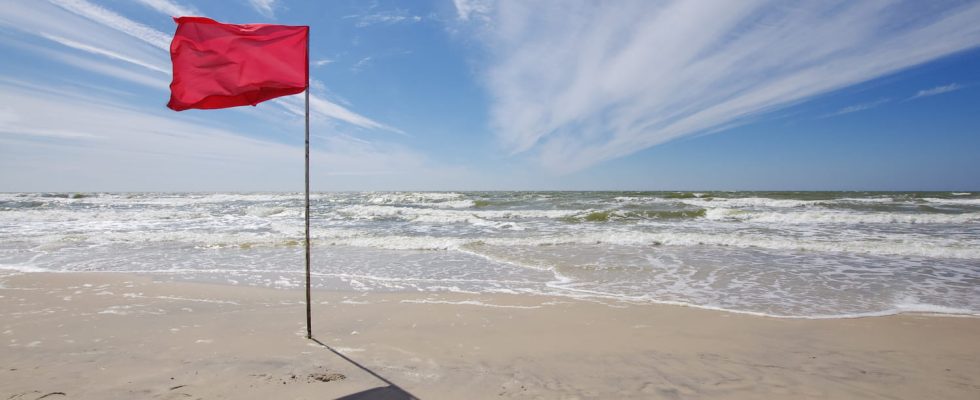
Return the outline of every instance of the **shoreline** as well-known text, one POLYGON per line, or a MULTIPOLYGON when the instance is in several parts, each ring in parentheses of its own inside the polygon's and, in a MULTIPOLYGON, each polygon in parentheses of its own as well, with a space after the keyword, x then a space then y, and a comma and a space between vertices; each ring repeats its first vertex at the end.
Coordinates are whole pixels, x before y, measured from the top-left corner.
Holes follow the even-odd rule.
MULTIPOLYGON (((974 290, 980 246, 969 230, 980 214, 980 197, 907 193, 892 196, 869 193, 830 192, 817 196, 794 193, 716 193, 701 199, 693 193, 650 192, 633 195, 610 192, 583 192, 564 195, 535 192, 466 193, 359 192, 323 195, 311 208, 315 290, 401 291, 503 293, 595 299, 607 303, 662 304, 776 318, 805 319, 837 319, 913 313, 980 316, 980 304, 974 290)), ((171 279, 290 288, 302 287, 302 198, 284 195, 219 193, 195 195, 140 193, 130 196, 99 194, 69 201, 34 192, 4 197, 3 220, 8 229, 1 268, 59 271, 111 271, 152 274, 171 279)))
MULTIPOLYGON (((482 296, 521 296, 549 300, 545 302, 560 301, 577 301, 594 302, 611 306, 621 305, 638 306, 659 306, 689 308, 698 310, 766 318, 792 320, 845 320, 908 315, 913 316, 960 318, 980 318, 980 313, 965 309, 957 309, 933 305, 915 305, 903 310, 889 310, 836 315, 814 315, 810 316, 778 315, 752 311, 728 309, 714 306, 693 304, 679 301, 639 300, 596 293, 591 293, 580 296, 551 294, 525 293, 485 293, 461 291, 426 291, 430 294, 482 296), (930 308, 946 309, 947 311, 937 311, 930 308)), ((99 274, 140 276, 150 278, 161 276, 170 276, 170 279, 159 280, 162 282, 173 282, 284 291, 289 292, 303 289, 300 287, 275 287, 223 282, 218 280, 201 280, 172 278, 180 272, 154 271, 121 272, 117 271, 54 271, 39 269, 9 268, 0 266, 0 279, 6 274, 99 274)), ((312 287, 312 293, 348 293, 352 294, 373 293, 381 294, 386 293, 420 293, 406 290, 376 291, 367 291, 328 289, 312 287)), ((301 275, 301 271, 291 273, 301 275)))
MULTIPOLYGON (((980 318, 942 318, 907 314, 872 318, 815 320, 769 318, 665 305, 603 304, 599 302, 517 295, 474 295, 454 293, 387 293, 316 291, 313 298, 313 337, 421 399, 485 398, 864 398, 869 397, 970 399, 980 392, 980 318)), ((0 395, 24 399, 65 392, 64 398, 332 398, 380 393, 388 385, 306 338, 302 291, 158 280, 148 276, 119 273, 28 273, 0 277, 0 395)))

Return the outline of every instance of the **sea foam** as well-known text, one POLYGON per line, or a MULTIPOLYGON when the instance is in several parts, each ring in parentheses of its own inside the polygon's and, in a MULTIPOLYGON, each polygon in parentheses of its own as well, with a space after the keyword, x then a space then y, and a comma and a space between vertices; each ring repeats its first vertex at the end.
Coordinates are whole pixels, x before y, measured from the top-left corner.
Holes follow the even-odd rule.
MULTIPOLYGON (((914 312, 971 315, 980 311, 976 288, 980 278, 980 197, 974 193, 741 192, 365 192, 357 193, 315 193, 310 197, 315 287, 336 290, 531 294, 619 302, 664 303, 780 317, 833 318, 914 312)), ((291 289, 303 281, 303 193, 0 193, 0 269, 14 273, 53 272, 135 272, 184 279, 291 289)))

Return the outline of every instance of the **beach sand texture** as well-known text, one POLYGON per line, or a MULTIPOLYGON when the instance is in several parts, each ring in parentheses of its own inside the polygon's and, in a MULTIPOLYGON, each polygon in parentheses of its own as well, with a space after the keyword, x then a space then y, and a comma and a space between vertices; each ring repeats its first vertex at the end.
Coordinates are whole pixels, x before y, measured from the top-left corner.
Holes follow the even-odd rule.
POLYGON ((364 398, 405 398, 406 393, 425 399, 522 398, 566 399, 611 398, 716 399, 799 398, 977 399, 980 391, 980 318, 904 315, 855 319, 812 320, 768 318, 672 306, 593 302, 536 296, 314 291, 314 337, 402 388, 401 393, 304 336, 302 291, 159 281, 131 274, 37 273, 7 273, 0 281, 0 399, 119 399, 364 398))

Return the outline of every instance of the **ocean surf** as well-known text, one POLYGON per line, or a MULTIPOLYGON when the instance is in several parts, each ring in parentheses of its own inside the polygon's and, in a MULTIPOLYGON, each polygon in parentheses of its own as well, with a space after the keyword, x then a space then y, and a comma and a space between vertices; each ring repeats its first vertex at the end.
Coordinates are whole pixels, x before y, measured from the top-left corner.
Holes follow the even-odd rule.
MULTIPOLYGON (((314 285, 321 289, 365 291, 444 291, 474 293, 516 293, 622 302, 677 304, 736 312, 790 318, 840 318, 914 312, 980 315, 980 197, 977 193, 849 192, 359 192, 314 194, 312 208, 314 285)), ((0 269, 25 272, 131 272, 233 284, 294 288, 302 284, 303 247, 302 194, 292 193, 0 193, 0 269)))

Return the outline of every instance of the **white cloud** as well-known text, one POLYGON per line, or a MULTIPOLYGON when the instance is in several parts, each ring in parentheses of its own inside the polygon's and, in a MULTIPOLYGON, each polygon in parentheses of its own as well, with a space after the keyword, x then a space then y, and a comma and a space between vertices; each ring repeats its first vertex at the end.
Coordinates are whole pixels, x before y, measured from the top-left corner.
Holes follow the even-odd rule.
POLYGON ((258 12, 262 15, 269 18, 275 18, 275 10, 278 5, 278 0, 248 0, 252 7, 258 12))
POLYGON ((891 99, 885 98, 873 101, 854 105, 843 108, 837 111, 827 115, 825 117, 837 116, 856 112, 868 110, 874 108, 891 101, 891 99))
POLYGON ((351 71, 356 73, 371 65, 374 57, 368 56, 359 60, 351 67, 351 71))
POLYGON ((488 0, 452 0, 456 9, 458 18, 465 21, 469 20, 474 16, 482 18, 485 18, 487 14, 491 12, 492 6, 488 0))
POLYGON ((177 16, 198 16, 203 15, 196 8, 184 5, 168 0, 137 0, 141 3, 155 10, 164 14, 176 17, 177 16))
POLYGON ((156 74, 150 75, 128 68, 124 68, 113 63, 102 62, 65 53, 48 49, 38 46, 28 46, 27 50, 44 55, 53 60, 85 70, 93 72, 109 77, 138 84, 144 86, 160 90, 167 90, 169 86, 169 79, 165 79, 160 75, 156 74))
MULTIPOLYGON (((167 59, 169 53, 160 51, 159 41, 162 36, 167 44, 161 47, 169 50, 170 36, 141 25, 114 12, 80 0, 52 0, 63 8, 38 6, 34 7, 16 2, 7 7, 0 8, 0 26, 10 26, 27 33, 40 36, 63 45, 115 60, 119 60, 157 72, 169 73, 170 63, 167 59), (120 38, 119 32, 129 36, 120 38), (85 35, 79 35, 78 31, 85 31, 85 35), (147 44, 153 46, 147 51, 147 44), (135 43, 131 38, 139 39, 135 43)), ((17 45, 64 63, 109 76, 164 90, 168 88, 169 82, 153 76, 149 76, 114 65, 86 59, 28 44, 18 43, 17 45)), ((316 118, 334 119, 367 129, 380 129, 398 133, 404 133, 397 129, 372 120, 349 109, 312 94, 311 99, 311 114, 316 118)), ((294 115, 304 116, 302 95, 295 95, 274 102, 294 115)))
POLYGON ((321 91, 321 92, 326 90, 326 86, 325 85, 322 81, 315 79, 311 79, 309 84, 312 90, 317 91, 321 91))
POLYGON ((334 60, 325 58, 313 61, 313 65, 316 67, 321 67, 335 62, 334 60))
POLYGON ((162 49, 168 49, 172 38, 171 36, 133 21, 105 8, 88 2, 83 0, 49 0, 54 4, 74 13, 83 16, 101 24, 108 26, 162 49))
MULTIPOLYGON (((312 119, 330 119, 342 121, 366 129, 376 129, 385 130, 400 134, 405 134, 400 130, 375 121, 354 112, 340 105, 325 99, 315 94, 311 93, 310 98, 310 113, 312 119)), ((279 98, 272 100, 281 106, 291 113, 296 116, 305 116, 305 103, 304 94, 298 94, 296 95, 279 98)))
POLYGON ((942 86, 934 87, 935 88, 921 90, 915 95, 911 98, 917 98, 931 96, 955 91, 965 87, 956 83, 950 83, 952 84, 942 86))
POLYGON ((418 23, 424 19, 420 16, 411 14, 404 10, 394 10, 390 11, 380 12, 366 15, 350 15, 343 17, 346 19, 357 19, 355 26, 361 28, 377 24, 382 24, 391 25, 401 23, 418 23))
MULTIPOLYGON (((88 57, 82 57, 65 51, 57 50, 48 47, 33 43, 15 40, 8 37, 0 37, 0 43, 45 57, 51 60, 75 67, 80 69, 97 73, 108 77, 125 81, 156 89, 167 90, 170 81, 154 67, 154 72, 150 74, 148 70, 143 68, 136 69, 128 68, 128 64, 119 65, 118 63, 98 61, 88 57)), ((139 64, 130 63, 134 66, 139 64)), ((83 84, 81 81, 76 84, 83 84)), ((91 53, 98 54, 96 51, 91 53)))
MULTIPOLYGON (((15 174, 0 174, 0 186, 10 190, 294 190, 302 187, 302 128, 296 129, 289 144, 247 137, 233 131, 197 122, 195 115, 176 115, 168 110, 140 110, 110 99, 93 98, 89 92, 81 93, 68 90, 38 90, 37 84, 0 80, 0 146, 5 156, 0 158, 0 169, 19 172, 15 174)), ((393 183, 419 173, 442 177, 423 155, 397 145, 374 142, 337 135, 315 137, 311 154, 315 188, 333 190, 370 188, 362 175, 390 175, 393 183), (348 180, 326 179, 329 173, 352 177, 348 180)))
MULTIPOLYGON (((120 30, 120 26, 130 26, 136 23, 131 21, 118 25, 113 25, 105 20, 94 20, 65 8, 55 6, 47 2, 11 2, 0 8, 0 26, 8 27, 26 34, 41 37, 63 45, 113 59, 122 61, 158 72, 169 70, 169 53, 161 51, 154 38, 163 33, 146 35, 131 35, 120 30)), ((9 43, 26 42, 13 35, 2 35, 9 43)), ((169 36, 164 35, 168 43, 169 36)), ((117 15, 116 19, 123 18, 117 15)))
MULTIPOLYGON (((928 8, 917 2, 812 2, 789 5, 781 1, 751 0, 712 3, 710 7, 696 1, 546 2, 503 1, 492 10, 493 21, 478 32, 491 54, 484 77, 492 98, 492 126, 502 145, 512 153, 527 152, 555 171, 574 171, 674 139, 727 126, 830 92, 980 45, 980 3, 968 2, 928 8)), ((467 1, 456 1, 460 19, 471 18, 479 8, 467 1)))
POLYGON ((40 36, 61 44, 65 46, 92 53, 123 61, 169 75, 171 71, 164 68, 164 67, 152 64, 109 50, 53 35, 51 35, 41 32, 40 36))

